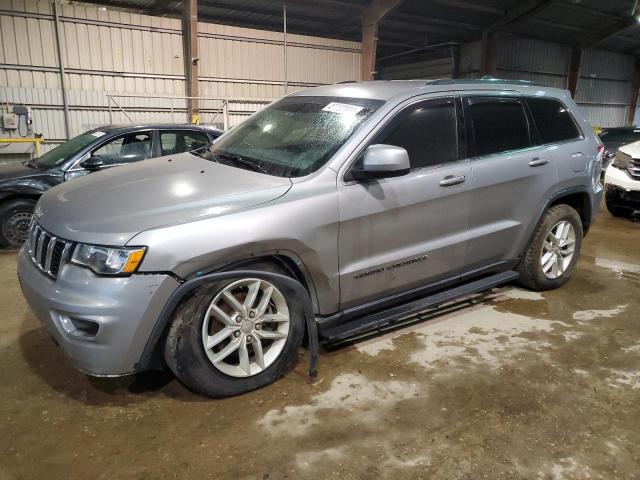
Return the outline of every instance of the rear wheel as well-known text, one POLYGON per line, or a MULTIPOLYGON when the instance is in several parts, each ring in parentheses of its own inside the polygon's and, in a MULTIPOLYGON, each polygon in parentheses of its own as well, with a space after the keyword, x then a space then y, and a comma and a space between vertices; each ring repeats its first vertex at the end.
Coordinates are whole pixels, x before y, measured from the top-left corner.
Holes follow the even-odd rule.
POLYGON ((24 199, 12 200, 0 206, 0 246, 5 247, 20 247, 27 239, 29 226, 35 204, 34 200, 24 199))
MULTIPOLYGON (((238 395, 272 383, 285 374, 291 365, 295 362, 304 331, 304 315, 302 306, 289 288, 274 281, 248 277, 216 282, 201 288, 176 310, 165 344, 165 360, 177 378, 192 391, 213 397, 224 397, 238 395)), ((281 270, 270 266, 269 270, 284 274, 281 270)))
POLYGON ((541 291, 557 288, 568 281, 579 256, 583 234, 581 219, 576 211, 568 205, 556 205, 546 212, 519 266, 520 282, 528 288, 541 291))

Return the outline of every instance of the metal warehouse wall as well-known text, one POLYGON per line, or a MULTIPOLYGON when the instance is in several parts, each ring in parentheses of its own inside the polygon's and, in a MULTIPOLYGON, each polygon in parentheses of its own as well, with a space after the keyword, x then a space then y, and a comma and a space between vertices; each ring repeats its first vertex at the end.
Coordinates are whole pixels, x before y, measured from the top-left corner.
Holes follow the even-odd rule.
POLYGON ((378 76, 381 79, 408 79, 423 78, 428 79, 451 78, 453 70, 453 63, 451 57, 428 60, 382 68, 378 76))
MULTIPOLYGON (((109 123, 109 111, 106 93, 135 95, 184 96, 185 84, 180 20, 126 13, 76 4, 62 6, 60 12, 63 62, 66 70, 72 135, 109 123)), ((32 107, 35 130, 54 142, 65 139, 59 65, 57 56, 52 2, 36 0, 0 0, 0 84, 6 88, 4 93, 0 88, 0 97, 15 103, 23 103, 32 107)), ((284 95, 283 34, 279 33, 204 23, 199 23, 200 96, 244 100, 230 103, 230 125, 234 125, 265 104, 284 95)), ((288 34, 288 92, 310 86, 360 78, 360 43, 288 34)), ((186 118, 184 99, 144 99, 121 97, 114 100, 126 110, 126 116, 112 103, 113 123, 136 122, 184 122, 186 118)), ((202 121, 220 123, 221 101, 202 100, 202 121)))
MULTIPOLYGON (((635 62, 633 56, 600 50, 584 50, 579 80, 575 99, 589 121, 595 126, 624 126, 626 121, 629 101, 631 97, 632 81, 635 62)), ((508 37, 508 41, 501 42, 498 51, 498 77, 524 79, 559 88, 566 88, 571 49, 567 46, 535 40, 508 37)))
MULTIPOLYGON (((584 50, 581 72, 576 95, 576 101, 589 121, 595 126, 621 126, 625 125, 631 95, 634 60, 633 56, 600 50, 584 50)), ((506 37, 498 44, 496 77, 528 80, 562 89, 566 88, 571 50, 569 46, 536 40, 511 37, 506 37)), ((437 78, 450 77, 454 73, 450 57, 443 52, 442 59, 414 62, 382 68, 380 74, 381 79, 437 78)), ((480 76, 481 62, 481 41, 475 41, 460 46, 460 78, 476 78, 480 76)), ((636 114, 635 125, 640 121, 640 108, 636 114)))

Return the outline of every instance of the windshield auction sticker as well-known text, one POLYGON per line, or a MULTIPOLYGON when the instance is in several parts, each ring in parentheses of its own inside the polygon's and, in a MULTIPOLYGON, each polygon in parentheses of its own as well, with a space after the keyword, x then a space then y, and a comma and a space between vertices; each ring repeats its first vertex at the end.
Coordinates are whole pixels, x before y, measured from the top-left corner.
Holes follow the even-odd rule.
POLYGON ((101 137, 105 135, 106 134, 105 132, 97 131, 95 132, 94 132, 91 134, 95 137, 101 137))
POLYGON ((364 107, 360 106, 353 105, 335 102, 331 102, 321 110, 324 111, 341 114, 349 114, 354 115, 360 112, 364 107))

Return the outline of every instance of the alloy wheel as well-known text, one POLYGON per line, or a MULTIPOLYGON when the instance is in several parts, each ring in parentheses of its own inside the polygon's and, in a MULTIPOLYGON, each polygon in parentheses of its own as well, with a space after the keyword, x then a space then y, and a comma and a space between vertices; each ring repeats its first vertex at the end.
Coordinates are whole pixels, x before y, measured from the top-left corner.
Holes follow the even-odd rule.
POLYGON ((202 327, 202 341, 206 354, 213 366, 225 374, 235 377, 248 377, 258 374, 273 364, 282 352, 288 338, 290 322, 289 310, 285 298, 276 286, 265 280, 250 278, 236 281, 228 285, 216 295, 208 307, 202 327))
POLYGON ((561 221, 552 227, 546 237, 543 245, 540 260, 540 265, 545 276, 550 279, 557 279, 564 273, 571 263, 574 254, 576 237, 573 225, 567 221, 561 221))

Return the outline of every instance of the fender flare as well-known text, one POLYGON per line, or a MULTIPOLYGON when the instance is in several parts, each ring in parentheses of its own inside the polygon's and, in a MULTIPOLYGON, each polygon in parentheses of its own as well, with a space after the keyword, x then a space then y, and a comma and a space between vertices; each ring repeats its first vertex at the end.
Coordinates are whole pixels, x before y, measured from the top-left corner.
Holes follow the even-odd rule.
MULTIPOLYGON (((572 194, 581 193, 589 194, 587 187, 583 186, 576 186, 574 187, 570 187, 559 191, 554 194, 548 199, 539 213, 533 227, 528 236, 523 250, 520 254, 520 256, 524 255, 528 247, 533 239, 546 211, 547 211, 554 202, 561 198, 572 194)), ((593 217, 593 211, 590 216, 593 217)))
POLYGON ((150 334, 139 362, 134 367, 136 371, 142 371, 148 369, 153 364, 156 348, 164 333, 172 315, 179 303, 186 295, 202 285, 212 281, 232 279, 239 277, 252 277, 281 283, 293 290, 303 306, 309 344, 310 357, 308 373, 310 377, 317 377, 318 351, 318 335, 312 303, 309 293, 301 283, 290 277, 275 273, 252 270, 236 270, 232 271, 216 272, 196 277, 183 282, 171 295, 165 304, 150 334))

